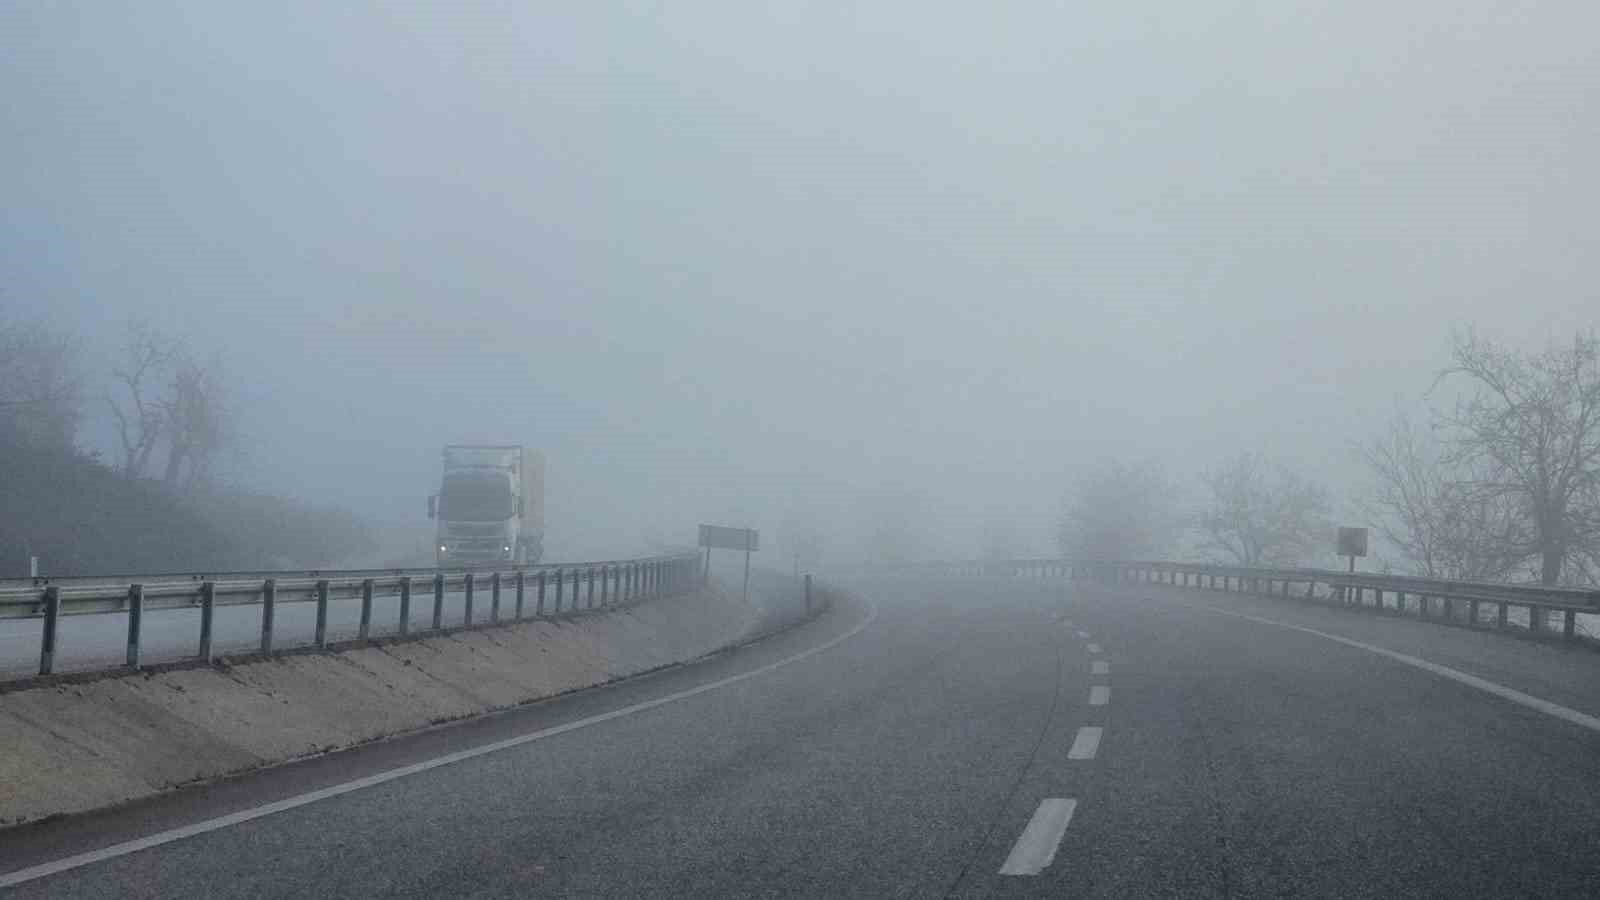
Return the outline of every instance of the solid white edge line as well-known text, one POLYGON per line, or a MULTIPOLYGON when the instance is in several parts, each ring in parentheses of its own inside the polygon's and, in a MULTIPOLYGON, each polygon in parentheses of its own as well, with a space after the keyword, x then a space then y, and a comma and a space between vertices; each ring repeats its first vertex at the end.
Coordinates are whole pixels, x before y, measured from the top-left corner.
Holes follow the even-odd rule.
POLYGON ((1463 684, 1590 730, 1600 733, 1600 717, 1596 717, 1452 668, 1417 657, 1307 627, 1256 616, 1200 605, 1181 603, 1179 605, 1317 636, 1343 645, 1373 653, 1463 684))
POLYGON ((1090 687, 1090 692, 1088 702, 1090 706, 1104 706, 1109 702, 1110 696, 1110 687, 1102 685, 1095 685, 1090 687))
POLYGON ((1087 647, 1088 652, 1092 654, 1099 654, 1103 652, 1101 646, 1096 643, 1089 643, 1087 647))
POLYGON ((1091 674, 1096 675, 1106 675, 1110 674, 1109 663, 1103 660, 1094 660, 1091 665, 1091 674))
POLYGON ((1099 726, 1084 726, 1079 728, 1068 754, 1068 760, 1088 760, 1096 757, 1103 733, 1103 728, 1099 726))
POLYGON ((1000 876, 1035 876, 1052 863, 1075 809, 1076 799, 1049 798, 1042 800, 999 871, 1000 876))
POLYGON ((1087 632, 1080 630, 1075 631, 1076 636, 1081 639, 1089 639, 1091 635, 1087 632))
POLYGON ((462 751, 448 754, 233 813, 18 870, 0 875, 0 887, 8 887, 261 818, 438 768, 585 728, 685 699, 759 676, 825 651, 853 637, 873 623, 877 613, 876 606, 868 602, 868 615, 851 630, 820 645, 753 670, 640 703, 462 751))

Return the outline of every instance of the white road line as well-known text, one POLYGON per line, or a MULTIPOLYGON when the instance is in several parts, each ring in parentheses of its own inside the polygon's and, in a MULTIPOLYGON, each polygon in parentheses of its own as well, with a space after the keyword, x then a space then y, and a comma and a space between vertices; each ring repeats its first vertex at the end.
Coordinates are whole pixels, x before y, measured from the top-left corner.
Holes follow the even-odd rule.
POLYGON ((999 871, 999 875, 1022 876, 1036 875, 1052 863, 1075 809, 1076 799, 1049 798, 1042 800, 999 871))
POLYGON ((1088 652, 1092 654, 1099 654, 1103 652, 1099 644, 1095 643, 1088 643, 1087 648, 1088 652))
POLYGON ((682 700, 759 676, 825 651, 856 635, 873 623, 877 613, 876 606, 869 606, 868 616, 850 631, 825 643, 750 671, 643 702, 526 734, 430 759, 226 815, 0 875, 0 888, 13 886, 62 872, 251 821, 438 768, 596 725, 682 700))
POLYGON ((1083 639, 1088 639, 1092 636, 1089 633, 1078 629, 1075 633, 1078 638, 1083 639))
POLYGON ((1102 736, 1103 728, 1098 726, 1084 726, 1079 729, 1068 753, 1068 760, 1086 760, 1095 758, 1102 736))
POLYGON ((1201 605, 1182 603, 1179 605, 1317 636, 1350 647, 1367 651, 1413 667, 1421 669, 1593 731, 1600 732, 1600 718, 1516 690, 1458 670, 1406 654, 1310 628, 1261 617, 1201 605))
POLYGON ((1094 660, 1091 665, 1091 674, 1098 675, 1108 675, 1110 672, 1109 667, 1109 663, 1103 660, 1094 660))
POLYGON ((1089 698, 1089 705, 1094 706, 1103 706, 1108 704, 1110 697, 1110 687, 1102 685, 1091 686, 1089 698))

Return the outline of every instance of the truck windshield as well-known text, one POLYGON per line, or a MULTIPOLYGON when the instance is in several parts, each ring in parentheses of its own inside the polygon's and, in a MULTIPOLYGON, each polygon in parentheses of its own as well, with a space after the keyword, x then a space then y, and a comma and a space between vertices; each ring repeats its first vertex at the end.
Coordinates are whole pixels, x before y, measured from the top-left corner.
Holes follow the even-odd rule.
POLYGON ((501 473, 482 475, 459 475, 446 477, 441 494, 441 518, 459 521, 502 521, 513 516, 513 503, 508 477, 501 473))

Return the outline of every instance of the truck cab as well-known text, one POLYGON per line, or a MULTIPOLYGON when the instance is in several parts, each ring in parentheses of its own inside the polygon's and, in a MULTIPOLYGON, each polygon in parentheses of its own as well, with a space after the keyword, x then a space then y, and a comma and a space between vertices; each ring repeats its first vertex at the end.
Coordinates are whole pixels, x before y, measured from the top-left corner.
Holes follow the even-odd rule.
POLYGON ((541 455, 517 445, 449 445, 443 450, 443 473, 439 492, 429 497, 429 515, 436 520, 436 560, 440 566, 508 562, 519 564, 537 562, 542 556, 543 518, 543 463, 541 455))

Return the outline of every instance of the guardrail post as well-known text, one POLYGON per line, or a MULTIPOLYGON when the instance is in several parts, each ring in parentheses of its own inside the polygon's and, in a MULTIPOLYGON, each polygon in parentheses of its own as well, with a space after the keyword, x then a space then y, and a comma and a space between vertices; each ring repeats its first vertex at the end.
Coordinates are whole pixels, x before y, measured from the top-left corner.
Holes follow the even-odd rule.
POLYGON ((138 669, 140 665, 142 621, 144 596, 144 587, 141 583, 131 584, 128 591, 128 626, 126 663, 129 668, 138 669))
POLYGON ((212 644, 214 613, 214 599, 215 585, 213 581, 207 580, 201 584, 201 615, 199 649, 198 656, 209 663, 212 658, 212 644))
POLYGON ((565 579, 565 574, 564 570, 557 568, 554 573, 555 588, 554 611, 557 614, 561 613, 565 579))
POLYGON ((276 596, 276 583, 274 578, 268 578, 263 581, 262 596, 263 605, 261 623, 260 649, 263 654, 271 654, 273 647, 274 627, 276 596))
POLYGON ((60 609, 59 586, 46 586, 44 597, 44 618, 41 639, 41 650, 39 674, 44 675, 53 674, 60 609))
POLYGON ((1528 613, 1529 631, 1538 633, 1547 630, 1547 615, 1545 610, 1541 607, 1533 606, 1528 606, 1528 613))
POLYGON ((314 642, 316 647, 321 648, 325 647, 327 643, 327 622, 329 591, 329 580, 321 579, 316 582, 316 618, 314 642))
POLYGON ((536 616, 541 617, 545 616, 546 587, 547 576, 545 570, 540 570, 538 574, 537 583, 536 616))
POLYGON ((1469 600, 1469 627, 1476 627, 1478 622, 1479 614, 1479 601, 1475 598, 1469 600))
POLYGON ((1509 604, 1502 602, 1498 604, 1497 628, 1503 630, 1508 627, 1508 610, 1509 604))
POLYGON ((609 565, 603 564, 600 568, 600 583, 601 605, 605 607, 610 605, 610 594, 609 590, 610 578, 609 565))
POLYGON ((409 634, 410 626, 412 589, 412 575, 401 576, 400 587, 399 635, 404 636, 409 634))
POLYGON ((587 588, 586 604, 587 608, 594 608, 595 594, 595 570, 592 566, 586 568, 585 573, 587 588))
POLYGON ((431 625, 432 630, 437 631, 442 629, 442 620, 445 586, 445 575, 441 572, 436 572, 433 581, 433 588, 434 592, 431 625))
POLYGON ((491 611, 490 618, 491 624, 497 624, 499 620, 499 616, 501 593, 501 573, 497 571, 491 574, 491 611))
POLYGON ((464 582, 464 628, 471 628, 473 623, 474 603, 475 573, 466 572, 464 582))
POLYGON ((362 602, 358 635, 359 639, 364 641, 369 639, 374 587, 373 579, 363 579, 362 588, 362 602))
POLYGON ((522 621, 524 617, 525 579, 525 572, 519 569, 516 574, 515 585, 515 621, 522 621))
POLYGON ((1563 638, 1567 640, 1575 638, 1576 610, 1568 609, 1564 611, 1563 632, 1563 638))
POLYGON ((1453 602, 1451 596, 1445 596, 1441 598, 1442 602, 1442 617, 1447 621, 1453 621, 1453 602))

